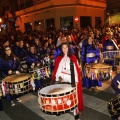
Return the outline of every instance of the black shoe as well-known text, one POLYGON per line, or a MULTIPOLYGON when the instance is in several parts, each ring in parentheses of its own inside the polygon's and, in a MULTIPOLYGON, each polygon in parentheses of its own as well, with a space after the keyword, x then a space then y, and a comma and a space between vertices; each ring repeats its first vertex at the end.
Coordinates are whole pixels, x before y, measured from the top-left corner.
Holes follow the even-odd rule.
POLYGON ((79 114, 75 115, 75 120, 81 120, 79 118, 79 114))
POLYGON ((62 114, 58 114, 55 116, 60 116, 62 114))

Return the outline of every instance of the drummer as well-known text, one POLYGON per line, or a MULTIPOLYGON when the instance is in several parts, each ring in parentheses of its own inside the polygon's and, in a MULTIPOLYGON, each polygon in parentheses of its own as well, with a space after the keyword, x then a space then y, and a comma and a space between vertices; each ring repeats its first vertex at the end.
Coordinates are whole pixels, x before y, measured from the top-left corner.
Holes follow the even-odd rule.
POLYGON ((18 59, 13 53, 11 49, 11 47, 7 46, 5 48, 5 53, 2 58, 2 69, 1 67, 2 76, 3 78, 11 74, 16 74, 14 73, 19 74, 20 72, 19 73, 20 69, 20 68, 19 64, 18 59))
POLYGON ((80 68, 78 67, 79 65, 78 66, 78 61, 74 55, 72 53, 68 44, 66 43, 62 43, 61 46, 61 50, 62 48, 61 54, 56 58, 54 72, 53 71, 52 82, 56 77, 56 81, 65 82, 69 82, 69 83, 73 82, 71 80, 70 62, 71 59, 73 61, 75 70, 74 69, 75 76, 75 80, 78 93, 78 108, 75 108, 74 111, 75 120, 78 120, 79 118, 79 113, 75 113, 79 110, 78 109, 81 111, 85 110, 84 109, 83 103, 82 88, 81 81, 80 68))
POLYGON ((103 42, 103 51, 112 51, 119 50, 119 49, 116 43, 113 39, 113 35, 109 34, 107 35, 108 37, 108 39, 103 42))
MULTIPOLYGON (((26 57, 26 61, 28 68, 33 70, 33 68, 34 70, 36 66, 37 68, 35 69, 39 69, 40 67, 40 64, 38 56, 36 52, 36 48, 33 44, 32 46, 31 44, 29 53, 26 57)), ((42 87, 42 80, 40 79, 41 80, 35 79, 35 89, 36 91, 40 88, 42 87)), ((39 71, 40 71, 41 70, 39 70, 39 71)))
MULTIPOLYGON (((64 43, 68 42, 66 38, 67 37, 61 37, 60 41, 60 45, 55 49, 54 54, 54 60, 56 60, 57 56, 59 56, 61 53, 61 44, 64 43)), ((75 53, 72 47, 70 47, 70 48, 73 54, 74 53, 75 53)))
MULTIPOLYGON (((90 35, 88 35, 87 42, 85 46, 83 47, 82 48, 82 62, 84 65, 87 64, 95 63, 99 63, 100 59, 100 52, 98 48, 96 46, 93 41, 93 37, 90 35)), ((93 80, 87 77, 83 76, 84 77, 83 80, 83 87, 87 87, 85 88, 92 90, 97 91, 97 86, 100 86, 98 87, 102 86, 102 84, 100 80, 94 80, 96 79, 93 80)))
MULTIPOLYGON (((112 84, 111 85, 115 91, 115 97, 119 95, 120 95, 120 78, 119 80, 120 77, 120 73, 118 73, 114 78, 112 81, 112 84)), ((112 120, 114 120, 113 117, 112 120)), ((120 117, 119 115, 118 117, 120 117)))
MULTIPOLYGON (((20 74, 20 68, 19 64, 18 59, 13 53, 11 49, 11 47, 7 46, 5 48, 5 53, 2 58, 2 63, 1 70, 2 78, 4 78, 8 76, 8 75, 15 74, 20 74)), ((11 101, 11 106, 14 106, 15 104, 13 100, 14 99, 16 99, 19 103, 20 101, 20 100, 17 95, 15 95, 7 94, 6 96, 7 100, 11 101)))
POLYGON ((114 56, 112 52, 113 51, 119 50, 119 49, 116 43, 113 39, 113 35, 109 34, 107 35, 108 37, 108 39, 104 41, 103 45, 103 49, 104 53, 106 51, 109 51, 107 52, 111 51, 111 53, 109 53, 109 55, 105 57, 108 59, 104 60, 104 63, 114 66, 114 60, 114 56), (113 59, 110 58, 112 58, 113 56, 113 59))

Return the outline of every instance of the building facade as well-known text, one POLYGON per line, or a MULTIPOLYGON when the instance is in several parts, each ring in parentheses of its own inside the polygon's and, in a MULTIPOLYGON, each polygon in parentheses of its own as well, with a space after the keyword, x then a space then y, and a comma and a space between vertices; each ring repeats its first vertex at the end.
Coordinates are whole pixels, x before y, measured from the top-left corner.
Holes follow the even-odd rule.
POLYGON ((17 18, 15 23, 18 28, 23 32, 26 32, 32 30, 45 30, 49 28, 54 27, 58 29, 62 28, 63 29, 71 28, 75 27, 78 28, 82 28, 88 26, 95 27, 99 25, 104 25, 105 16, 106 2, 105 0, 18 0, 18 9, 16 12, 16 14, 17 18), (77 15, 79 21, 75 22, 74 19, 77 15))
POLYGON ((110 24, 108 25, 119 24, 120 24, 120 0, 114 0, 116 1, 112 0, 107 0, 107 4, 106 15, 107 17, 106 22, 110 24))
POLYGON ((3 1, 1 0, 0 3, 0 19, 2 20, 0 24, 0 33, 3 32, 1 33, 11 32, 15 27, 15 26, 14 22, 16 17, 15 13, 18 9, 18 4, 16 0, 7 0, 3 1))

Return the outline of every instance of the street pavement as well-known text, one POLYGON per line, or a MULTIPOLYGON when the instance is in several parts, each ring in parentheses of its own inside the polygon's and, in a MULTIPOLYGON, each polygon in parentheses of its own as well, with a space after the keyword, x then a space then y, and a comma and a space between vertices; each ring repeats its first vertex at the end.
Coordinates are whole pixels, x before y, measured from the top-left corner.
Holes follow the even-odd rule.
MULTIPOLYGON (((21 96, 20 99, 21 99, 21 103, 16 102, 16 105, 12 107, 11 107, 9 102, 4 98, 2 99, 3 103, 4 111, 0 112, 0 120, 74 120, 73 112, 72 111, 68 113, 60 115, 60 116, 46 114, 41 111, 38 102, 38 96, 37 92, 30 92, 26 94, 21 96)), ((103 81, 103 86, 99 88, 98 87, 98 92, 90 91, 86 89, 83 88, 83 92, 85 109, 83 115, 80 115, 80 119, 83 120, 111 120, 110 118, 110 114, 108 113, 107 104, 110 99, 113 98, 114 94, 114 90, 111 87, 111 81, 103 81)))

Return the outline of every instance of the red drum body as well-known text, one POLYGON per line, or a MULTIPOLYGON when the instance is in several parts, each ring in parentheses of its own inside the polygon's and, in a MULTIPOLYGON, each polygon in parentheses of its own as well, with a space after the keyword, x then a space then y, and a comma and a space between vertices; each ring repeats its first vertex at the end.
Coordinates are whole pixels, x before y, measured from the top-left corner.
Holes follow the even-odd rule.
POLYGON ((56 84, 52 85, 45 87, 44 88, 40 90, 38 95, 39 95, 38 101, 40 105, 41 110, 46 113, 56 114, 65 113, 75 108, 76 107, 78 102, 77 103, 77 98, 76 89, 70 86, 72 85, 69 84, 56 84))

